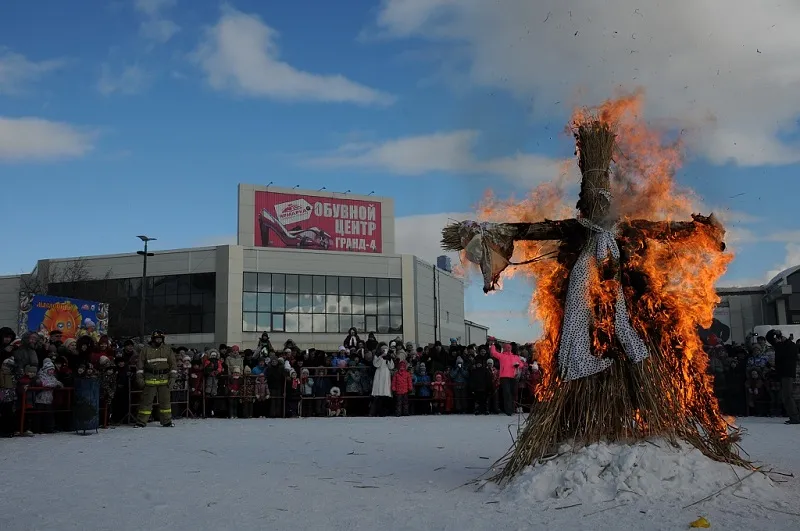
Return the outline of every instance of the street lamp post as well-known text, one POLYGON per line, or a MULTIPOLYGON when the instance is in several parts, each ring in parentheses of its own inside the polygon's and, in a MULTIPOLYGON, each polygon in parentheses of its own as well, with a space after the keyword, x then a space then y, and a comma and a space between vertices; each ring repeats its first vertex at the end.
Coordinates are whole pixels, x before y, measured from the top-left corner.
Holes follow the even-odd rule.
POLYGON ((144 251, 137 251, 137 254, 143 256, 143 268, 141 285, 140 302, 140 342, 144 343, 145 333, 146 300, 147 268, 147 258, 154 256, 154 253, 148 251, 148 242, 157 240, 153 238, 143 235, 139 235, 138 237, 144 244, 144 251))

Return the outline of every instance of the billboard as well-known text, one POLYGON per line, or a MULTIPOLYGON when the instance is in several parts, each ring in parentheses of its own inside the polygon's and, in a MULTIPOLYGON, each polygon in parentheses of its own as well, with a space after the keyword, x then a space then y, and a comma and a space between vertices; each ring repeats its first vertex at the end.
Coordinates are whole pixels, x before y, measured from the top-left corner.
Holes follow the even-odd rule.
POLYGON ((712 325, 707 329, 700 329, 700 336, 704 343, 708 343, 713 334, 720 343, 729 343, 731 340, 731 312, 729 306, 718 306, 714 309, 712 325))
POLYGON ((371 253, 382 253, 381 202, 334 197, 318 197, 310 195, 256 190, 254 199, 255 209, 255 246, 264 247, 371 253))
POLYGON ((85 329, 87 324, 93 324, 99 334, 106 334, 108 327, 108 305, 104 303, 61 297, 29 294, 24 292, 20 294, 19 315, 19 326, 18 331, 20 335, 26 332, 35 332, 47 335, 53 330, 61 330, 63 339, 75 338, 81 329, 85 329))

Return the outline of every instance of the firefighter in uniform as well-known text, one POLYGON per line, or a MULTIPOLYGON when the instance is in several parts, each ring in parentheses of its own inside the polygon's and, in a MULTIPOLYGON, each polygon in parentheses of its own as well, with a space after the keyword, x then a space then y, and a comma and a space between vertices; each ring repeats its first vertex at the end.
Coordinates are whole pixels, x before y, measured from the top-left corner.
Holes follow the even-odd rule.
POLYGON ((135 427, 145 427, 152 413, 153 401, 157 396, 160 422, 165 427, 172 427, 170 392, 173 382, 177 375, 177 367, 175 357, 171 347, 164 343, 164 333, 160 331, 154 331, 148 344, 143 348, 138 358, 136 378, 139 387, 143 388, 135 427))

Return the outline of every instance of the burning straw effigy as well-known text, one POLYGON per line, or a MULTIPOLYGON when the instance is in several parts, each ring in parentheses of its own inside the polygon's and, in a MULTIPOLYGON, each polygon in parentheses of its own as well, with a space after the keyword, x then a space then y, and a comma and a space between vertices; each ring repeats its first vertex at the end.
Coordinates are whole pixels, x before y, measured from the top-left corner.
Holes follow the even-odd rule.
POLYGON ((612 164, 618 154, 615 124, 592 113, 572 125, 582 177, 576 218, 528 223, 484 223, 466 220, 443 228, 443 249, 462 252, 468 260, 480 266, 486 292, 494 290, 503 271, 511 264, 516 242, 552 242, 553 252, 524 261, 554 260, 546 285, 557 304, 549 309, 544 338, 538 344, 539 365, 545 370, 545 380, 537 394, 539 399, 514 445, 494 470, 501 470, 492 480, 505 483, 529 466, 555 455, 564 443, 576 449, 601 441, 626 444, 639 440, 661 438, 676 444, 685 440, 713 460, 751 467, 739 454, 739 434, 724 418, 715 399, 696 329, 702 319, 710 320, 714 301, 709 301, 707 317, 686 316, 683 294, 694 287, 669 282, 670 272, 659 268, 659 256, 673 265, 682 252, 693 257, 684 264, 703 273, 704 261, 724 253, 724 230, 714 216, 693 215, 691 221, 655 221, 619 218, 612 193, 612 164))

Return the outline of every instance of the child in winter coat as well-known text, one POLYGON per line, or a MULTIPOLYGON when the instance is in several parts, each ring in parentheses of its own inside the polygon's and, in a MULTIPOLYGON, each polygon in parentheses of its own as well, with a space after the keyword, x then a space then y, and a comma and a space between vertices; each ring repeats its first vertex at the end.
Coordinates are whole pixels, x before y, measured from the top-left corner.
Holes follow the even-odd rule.
POLYGON ((312 415, 314 408, 314 394, 313 389, 314 383, 314 379, 310 377, 310 371, 306 368, 302 368, 301 371, 302 407, 301 416, 308 417, 312 415))
POLYGON ((118 424, 126 422, 129 406, 130 374, 123 353, 119 352, 115 358, 116 368, 116 376, 114 397, 112 402, 111 413, 111 418, 113 423, 118 424))
POLYGON ((346 411, 339 387, 335 386, 331 388, 330 393, 327 397, 326 401, 327 407, 327 417, 342 417, 346 416, 346 411))
POLYGON ((255 396, 254 413, 257 418, 265 417, 269 417, 269 410, 268 401, 270 397, 270 391, 267 383, 266 374, 262 371, 261 373, 255 376, 255 396))
POLYGON ((203 408, 204 376, 200 360, 193 360, 189 374, 188 381, 190 397, 189 398, 189 408, 192 415, 196 417, 199 417, 203 415, 203 408))
POLYGON ((322 368, 315 369, 315 375, 313 387, 314 405, 314 415, 318 417, 322 417, 326 415, 326 399, 332 387, 331 382, 331 378, 326 377, 326 369, 322 368))
POLYGON ((444 375, 440 372, 436 372, 434 381, 431 383, 432 397, 432 410, 435 415, 441 415, 445 410, 446 392, 444 375))
POLYGON ((751 415, 764 416, 768 410, 769 396, 760 371, 754 367, 749 372, 749 376, 746 382, 748 413, 751 415))
POLYGON ((105 407, 105 414, 110 416, 111 407, 116 391, 117 378, 116 375, 116 369, 110 357, 104 355, 100 357, 98 362, 101 388, 101 407, 105 407))
POLYGON ((453 383, 454 407, 456 413, 464 413, 467 409, 467 383, 469 375, 468 371, 464 364, 463 357, 457 357, 455 366, 450 370, 449 375, 450 379, 453 383))
POLYGON ((500 384, 499 377, 499 371, 495 366, 495 362, 493 358, 488 358, 486 364, 492 376, 492 383, 488 397, 488 408, 490 413, 499 414, 500 411, 499 406, 499 388, 500 384))
POLYGON ((218 379, 223 370, 222 364, 217 351, 212 349, 208 354, 208 358, 204 360, 203 369, 205 380, 205 393, 206 401, 205 410, 208 416, 214 416, 216 406, 216 399, 218 388, 218 379))
POLYGON ((244 365, 244 372, 241 396, 241 401, 242 417, 247 419, 252 418, 255 398, 255 377, 252 376, 251 368, 247 365, 244 365))
POLYGON ((240 401, 240 396, 242 389, 242 379, 241 368, 238 366, 234 366, 232 374, 229 378, 228 385, 228 418, 238 418, 238 409, 240 401))
POLYGON ((484 364, 484 358, 481 356, 477 356, 470 370, 469 382, 469 386, 474 402, 474 412, 476 415, 488 413, 487 408, 488 397, 493 388, 493 376, 491 371, 484 364))
POLYGON ((395 417, 409 416, 409 394, 413 387, 413 381, 412 376, 408 369, 406 361, 399 361, 399 369, 392 377, 391 388, 395 401, 395 417))
POLYGON ((431 398, 430 377, 427 373, 427 368, 425 363, 420 362, 417 367, 417 371, 413 378, 416 394, 419 399, 415 408, 415 413, 420 413, 424 415, 429 415, 431 411, 430 396, 431 398))
POLYGON ((302 391, 301 382, 297 375, 297 373, 294 369, 290 369, 288 379, 287 377, 286 394, 287 403, 286 408, 286 418, 297 418, 299 415, 299 406, 302 399, 302 391))
POLYGON ((33 432, 31 428, 33 424, 33 414, 28 414, 34 411, 37 393, 34 391, 29 391, 29 387, 34 387, 36 382, 37 368, 34 366, 27 366, 23 373, 17 381, 17 395, 18 405, 17 410, 20 415, 25 415, 24 422, 24 430, 23 434, 27 436, 32 436, 33 432))
POLYGON ((37 393, 36 398, 36 414, 33 423, 35 433, 52 433, 55 428, 55 422, 53 410, 53 390, 64 386, 55 376, 55 366, 50 358, 45 358, 43 362, 43 367, 39 372, 35 382, 35 386, 45 388, 37 393))
POLYGON ((16 381, 14 375, 14 358, 12 357, 3 361, 0 367, 0 436, 5 437, 12 437, 15 432, 15 416, 14 416, 16 397, 16 381))

